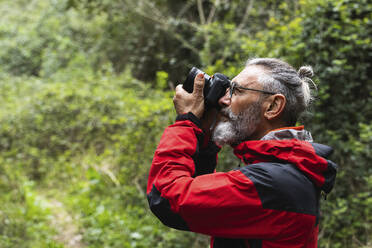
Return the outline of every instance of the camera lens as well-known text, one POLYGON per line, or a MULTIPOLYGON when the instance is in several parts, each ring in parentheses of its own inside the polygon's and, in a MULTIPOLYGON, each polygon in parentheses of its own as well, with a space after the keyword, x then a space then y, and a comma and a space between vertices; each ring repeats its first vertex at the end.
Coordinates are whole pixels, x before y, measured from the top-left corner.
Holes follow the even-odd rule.
POLYGON ((190 71, 184 83, 183 82, 183 87, 187 92, 192 93, 193 91, 195 77, 199 74, 203 72, 205 81, 203 93, 206 108, 220 108, 218 101, 225 93, 230 84, 228 77, 220 73, 216 73, 212 78, 199 69, 194 66, 190 71))
POLYGON ((210 88, 210 76, 201 70, 195 67, 193 67, 190 71, 186 79, 183 84, 183 88, 188 92, 191 93, 193 92, 194 80, 197 75, 203 72, 205 81, 204 91, 203 91, 205 96, 209 91, 208 89, 210 88))

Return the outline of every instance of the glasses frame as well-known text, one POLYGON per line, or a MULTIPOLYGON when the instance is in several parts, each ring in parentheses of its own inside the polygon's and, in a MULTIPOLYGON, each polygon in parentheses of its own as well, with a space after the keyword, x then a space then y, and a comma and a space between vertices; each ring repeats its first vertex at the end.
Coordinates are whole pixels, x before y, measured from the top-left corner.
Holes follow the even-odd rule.
POLYGON ((251 88, 248 88, 241 86, 238 84, 234 82, 231 82, 229 88, 229 95, 231 100, 233 94, 235 90, 236 89, 249 90, 259 92, 266 94, 274 95, 278 93, 276 93, 268 91, 255 89, 251 88))

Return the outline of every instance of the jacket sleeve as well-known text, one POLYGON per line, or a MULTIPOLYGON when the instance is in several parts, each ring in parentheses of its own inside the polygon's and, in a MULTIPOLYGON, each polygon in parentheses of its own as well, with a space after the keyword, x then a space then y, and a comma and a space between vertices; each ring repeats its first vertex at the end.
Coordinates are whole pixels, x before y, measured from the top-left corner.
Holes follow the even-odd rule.
POLYGON ((211 158, 218 153, 210 147, 202 153, 200 147, 202 131, 196 122, 189 118, 179 120, 165 130, 154 156, 149 176, 147 190, 148 199, 151 210, 165 225, 173 228, 201 233, 213 236, 231 238, 271 238, 278 234, 281 225, 279 218, 287 218, 292 216, 280 216, 274 211, 263 209, 259 196, 252 181, 240 171, 236 170, 224 173, 213 173, 216 159, 211 158), (273 231, 274 226, 278 227, 273 231))

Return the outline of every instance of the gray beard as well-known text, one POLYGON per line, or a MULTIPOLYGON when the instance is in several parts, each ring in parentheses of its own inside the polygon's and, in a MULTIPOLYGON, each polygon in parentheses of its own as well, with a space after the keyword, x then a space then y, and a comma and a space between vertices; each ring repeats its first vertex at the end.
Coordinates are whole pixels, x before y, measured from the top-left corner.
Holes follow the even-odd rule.
POLYGON ((252 104, 246 109, 237 115, 233 114, 229 108, 227 107, 221 110, 221 113, 228 117, 228 120, 219 122, 215 128, 213 134, 212 138, 218 145, 222 146, 226 144, 232 145, 237 144, 249 138, 256 129, 260 121, 260 106, 261 104, 259 100, 258 102, 252 104))

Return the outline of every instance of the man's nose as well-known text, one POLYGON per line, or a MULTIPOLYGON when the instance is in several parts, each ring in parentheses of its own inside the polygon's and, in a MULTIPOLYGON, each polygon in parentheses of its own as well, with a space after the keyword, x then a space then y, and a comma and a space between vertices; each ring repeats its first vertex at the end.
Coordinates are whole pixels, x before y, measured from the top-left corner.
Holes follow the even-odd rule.
POLYGON ((219 99, 218 104, 219 102, 219 104, 222 108, 230 105, 231 103, 231 98, 229 93, 229 89, 227 89, 225 95, 219 99))

